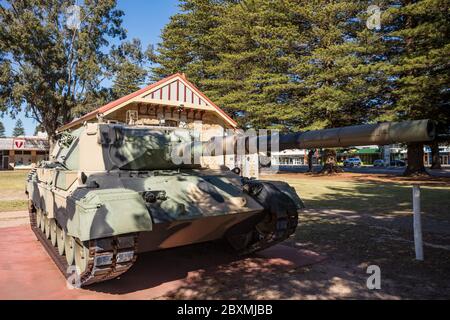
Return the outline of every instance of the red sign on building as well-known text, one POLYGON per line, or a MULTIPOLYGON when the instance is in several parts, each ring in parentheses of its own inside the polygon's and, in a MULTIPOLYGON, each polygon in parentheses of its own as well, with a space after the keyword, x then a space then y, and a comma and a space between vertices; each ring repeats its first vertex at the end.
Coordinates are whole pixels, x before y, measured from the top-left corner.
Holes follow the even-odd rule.
POLYGON ((14 142, 14 149, 16 150, 20 150, 25 149, 25 140, 23 139, 15 139, 14 142))

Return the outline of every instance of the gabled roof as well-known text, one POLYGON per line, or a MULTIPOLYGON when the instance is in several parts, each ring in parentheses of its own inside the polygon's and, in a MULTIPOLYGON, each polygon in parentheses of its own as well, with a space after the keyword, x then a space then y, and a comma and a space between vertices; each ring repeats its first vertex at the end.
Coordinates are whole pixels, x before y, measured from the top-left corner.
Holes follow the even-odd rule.
POLYGON ((94 119, 100 114, 105 115, 109 114, 133 102, 139 102, 144 103, 146 102, 164 105, 165 104, 175 106, 182 104, 189 108, 213 111, 231 127, 236 129, 237 123, 200 91, 195 85, 188 81, 183 74, 177 73, 152 84, 135 92, 109 103, 58 129, 59 132, 69 129, 86 121, 94 119))

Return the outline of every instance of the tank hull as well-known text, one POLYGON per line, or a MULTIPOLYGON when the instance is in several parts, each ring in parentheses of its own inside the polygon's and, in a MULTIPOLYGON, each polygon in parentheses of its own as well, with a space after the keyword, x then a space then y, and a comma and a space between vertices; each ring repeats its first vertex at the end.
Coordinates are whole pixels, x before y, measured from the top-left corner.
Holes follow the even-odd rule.
POLYGON ((138 253, 168 249, 177 247, 223 239, 227 231, 238 224, 261 213, 259 210, 253 212, 249 212, 230 215, 224 215, 197 219, 186 221, 177 221, 165 223, 155 224, 153 230, 139 233, 139 240, 138 253))

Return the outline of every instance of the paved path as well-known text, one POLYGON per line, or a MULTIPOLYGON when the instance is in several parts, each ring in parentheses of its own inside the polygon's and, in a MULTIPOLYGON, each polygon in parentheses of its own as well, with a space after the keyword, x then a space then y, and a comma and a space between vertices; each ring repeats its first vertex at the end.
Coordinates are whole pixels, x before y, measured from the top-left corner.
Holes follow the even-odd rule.
POLYGON ((10 227, 14 227, 24 225, 28 225, 29 223, 29 215, 27 211, 17 211, 13 212, 0 212, 0 228, 10 227))
POLYGON ((299 267, 311 265, 321 261, 325 258, 313 252, 283 245, 276 246, 256 256, 241 258, 228 254, 217 244, 205 244, 150 253, 140 255, 134 267, 119 279, 91 286, 87 289, 71 290, 67 288, 65 279, 37 240, 28 225, 17 222, 19 226, 0 228, 0 299, 153 299, 175 297, 182 291, 183 298, 191 298, 193 294, 210 290, 227 290, 234 288, 233 298, 246 298, 242 293, 248 285, 242 277, 251 277, 249 284, 266 279, 267 286, 271 286, 270 282, 278 282, 272 277, 276 274, 285 274, 299 267), (227 278, 227 282, 223 287, 205 283, 204 278, 221 280, 227 278))

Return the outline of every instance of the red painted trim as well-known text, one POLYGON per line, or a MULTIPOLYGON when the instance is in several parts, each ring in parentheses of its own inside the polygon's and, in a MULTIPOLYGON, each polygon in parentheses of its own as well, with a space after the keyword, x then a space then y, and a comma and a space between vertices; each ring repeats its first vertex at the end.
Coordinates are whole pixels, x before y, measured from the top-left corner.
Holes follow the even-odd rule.
POLYGON ((176 101, 179 101, 179 82, 177 79, 176 83, 177 87, 177 97, 176 101))
POLYGON ((220 108, 214 103, 204 94, 199 90, 196 86, 186 79, 183 80, 190 86, 195 89, 197 93, 204 98, 205 102, 206 101, 212 106, 220 113, 225 117, 230 120, 234 127, 237 127, 237 122, 235 121, 227 114, 220 108))
MULTIPOLYGON (((137 91, 105 105, 68 124, 65 125, 58 129, 59 132, 66 130, 76 125, 95 118, 99 114, 104 113, 131 99, 136 97, 173 79, 179 77, 187 84, 194 89, 196 93, 200 95, 203 99, 209 103, 220 113, 230 121, 237 128, 237 123, 207 97, 193 84, 183 77, 180 73, 176 73, 166 78, 160 80, 148 86, 137 91)), ((192 91, 192 103, 194 103, 194 91, 192 91)), ((162 89, 161 91, 161 100, 162 98, 162 89)))
POLYGON ((168 85, 164 87, 168 87, 168 99, 170 102, 171 98, 171 84, 168 85))
POLYGON ((187 102, 187 87, 184 83, 184 102, 187 102))

